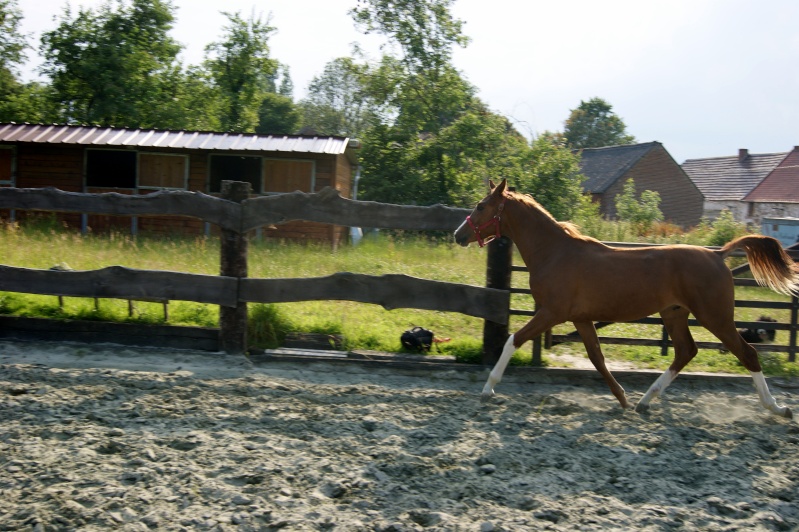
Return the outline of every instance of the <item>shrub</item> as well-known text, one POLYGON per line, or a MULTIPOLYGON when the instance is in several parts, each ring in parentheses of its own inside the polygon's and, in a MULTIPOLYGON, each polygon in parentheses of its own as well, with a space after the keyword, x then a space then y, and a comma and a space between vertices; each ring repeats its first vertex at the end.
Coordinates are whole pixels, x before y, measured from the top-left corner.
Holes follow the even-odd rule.
POLYGON ((732 214, 728 209, 723 209, 716 220, 712 223, 707 245, 716 246, 722 246, 737 237, 748 233, 746 225, 740 222, 736 222, 732 214))

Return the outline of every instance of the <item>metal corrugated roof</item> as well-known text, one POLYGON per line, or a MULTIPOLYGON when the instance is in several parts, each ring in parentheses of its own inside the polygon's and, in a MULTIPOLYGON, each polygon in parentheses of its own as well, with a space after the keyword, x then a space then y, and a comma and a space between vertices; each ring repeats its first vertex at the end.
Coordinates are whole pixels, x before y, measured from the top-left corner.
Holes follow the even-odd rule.
POLYGON ((0 125, 0 142, 19 142, 84 145, 89 146, 110 146, 148 148, 199 149, 204 150, 227 151, 290 152, 339 155, 345 153, 349 143, 349 138, 325 136, 258 135, 253 134, 131 129, 91 126, 46 125, 5 123, 0 125))

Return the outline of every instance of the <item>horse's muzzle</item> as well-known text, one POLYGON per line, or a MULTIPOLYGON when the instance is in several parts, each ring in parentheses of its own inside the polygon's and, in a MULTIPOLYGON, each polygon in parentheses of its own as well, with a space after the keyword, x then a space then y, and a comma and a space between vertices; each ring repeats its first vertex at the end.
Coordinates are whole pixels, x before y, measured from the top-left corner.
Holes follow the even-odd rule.
POLYGON ((466 247, 470 243, 469 238, 471 235, 471 231, 466 221, 464 221, 458 228, 454 233, 454 238, 456 243, 461 246, 466 247))

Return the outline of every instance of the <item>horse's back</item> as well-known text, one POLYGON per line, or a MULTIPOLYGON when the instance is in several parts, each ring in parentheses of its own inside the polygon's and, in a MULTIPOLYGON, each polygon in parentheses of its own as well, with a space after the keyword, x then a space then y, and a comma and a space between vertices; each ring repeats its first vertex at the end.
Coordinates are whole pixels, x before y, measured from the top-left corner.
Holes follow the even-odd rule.
POLYGON ((641 318, 675 305, 690 308, 697 305, 698 297, 714 298, 725 304, 729 298, 734 298, 731 272, 718 255, 704 248, 684 245, 658 246, 639 248, 618 248, 602 245, 585 247, 580 257, 573 260, 581 264, 576 268, 563 268, 561 280, 564 286, 574 286, 571 292, 570 321, 586 318, 607 321, 618 321, 641 318), (572 280, 565 279, 566 273, 571 272, 572 280))

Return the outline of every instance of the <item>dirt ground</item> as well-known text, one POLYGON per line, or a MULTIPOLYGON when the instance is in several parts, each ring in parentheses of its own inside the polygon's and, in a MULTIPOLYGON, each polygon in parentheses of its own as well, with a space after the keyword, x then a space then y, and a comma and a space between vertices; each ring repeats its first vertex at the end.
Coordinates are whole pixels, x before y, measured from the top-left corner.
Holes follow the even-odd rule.
MULTIPOLYGON (((601 382, 578 371, 512 369, 489 405, 478 401, 487 370, 463 371, 446 366, 415 369, 375 364, 255 360, 194 352, 100 346, 0 342, 0 530, 292 530, 393 531, 418 530, 474 531, 579 530, 799 530, 799 424, 768 414, 758 405, 750 379, 681 376, 645 416, 621 409, 601 382)), ((799 414, 798 383, 771 379, 773 394, 799 414)), ((655 376, 626 374, 617 377, 633 400, 639 399, 655 376)))

